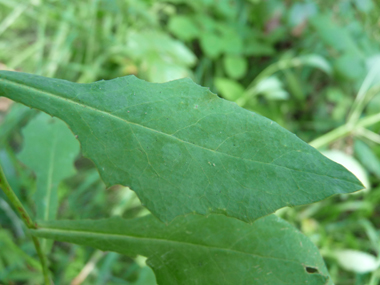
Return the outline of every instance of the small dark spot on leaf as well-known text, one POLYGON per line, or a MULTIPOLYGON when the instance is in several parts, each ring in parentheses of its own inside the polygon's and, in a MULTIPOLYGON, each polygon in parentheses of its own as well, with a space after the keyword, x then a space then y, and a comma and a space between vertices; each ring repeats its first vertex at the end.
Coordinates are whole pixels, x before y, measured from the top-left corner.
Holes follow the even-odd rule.
POLYGON ((319 273, 318 269, 313 267, 306 266, 305 268, 306 272, 310 274, 319 273))

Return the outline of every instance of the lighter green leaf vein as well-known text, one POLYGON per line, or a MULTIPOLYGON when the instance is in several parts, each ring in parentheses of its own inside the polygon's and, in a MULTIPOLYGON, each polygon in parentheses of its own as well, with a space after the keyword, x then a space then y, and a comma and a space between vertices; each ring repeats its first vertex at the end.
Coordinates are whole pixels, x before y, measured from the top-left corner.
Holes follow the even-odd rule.
MULTIPOLYGON (((149 131, 161 134, 169 137, 183 143, 198 147, 202 149, 223 155, 234 158, 235 159, 248 161, 253 163, 262 164, 268 166, 272 166, 289 170, 294 171, 306 173, 323 177, 327 177, 335 179, 337 178, 335 177, 324 174, 320 174, 313 172, 309 172, 304 170, 292 169, 292 168, 274 164, 251 160, 251 159, 241 157, 237 157, 230 154, 225 153, 215 150, 203 147, 199 145, 186 141, 182 140, 175 136, 147 127, 143 125, 128 121, 123 118, 116 116, 111 113, 98 109, 88 105, 85 105, 79 102, 67 98, 63 98, 53 93, 48 92, 32 87, 21 84, 8 80, 4 79, 0 79, 0 80, 26 89, 30 89, 54 98, 61 101, 67 101, 84 109, 85 110, 89 110, 103 114, 112 118, 118 120, 122 121, 128 124, 143 128, 149 131)), ((352 183, 352 181, 342 179, 338 179, 346 182, 352 183)))
POLYGON ((296 264, 300 264, 298 262, 291 260, 268 256, 262 256, 257 254, 249 253, 228 248, 224 248, 207 245, 179 241, 163 239, 142 237, 136 236, 127 236, 119 234, 111 233, 90 232, 75 230, 64 230, 45 227, 47 228, 40 228, 34 231, 42 233, 40 234, 48 233, 54 234, 54 232, 62 234, 66 234, 82 236, 97 236, 103 238, 108 241, 111 238, 126 239, 133 239, 149 241, 156 242, 162 242, 170 244, 174 244, 188 246, 201 247, 213 250, 218 250, 247 255, 256 257, 264 259, 277 260, 288 262, 296 264))

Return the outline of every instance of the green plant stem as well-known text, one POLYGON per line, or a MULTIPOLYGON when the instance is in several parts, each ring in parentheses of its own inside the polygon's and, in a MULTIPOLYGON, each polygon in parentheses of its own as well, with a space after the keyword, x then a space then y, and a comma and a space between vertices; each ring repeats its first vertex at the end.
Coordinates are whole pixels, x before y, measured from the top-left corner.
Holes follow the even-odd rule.
MULTIPOLYGON (((22 204, 12 189, 7 180, 3 171, 2 167, 0 165, 0 187, 17 211, 21 217, 26 226, 30 229, 37 229, 37 226, 29 216, 22 204)), ((41 263, 42 267, 45 284, 48 285, 50 284, 46 258, 43 253, 39 242, 37 238, 33 236, 32 239, 41 263)))
POLYGON ((355 131, 372 125, 376 123, 380 122, 380 113, 378 113, 360 120, 355 124, 353 125, 349 123, 347 123, 316 139, 310 142, 309 144, 315 148, 320 148, 326 145, 355 131))
POLYGON ((8 217, 11 221, 12 225, 14 228, 15 233, 18 238, 24 238, 25 236, 23 229, 21 220, 9 205, 6 201, 0 198, 0 207, 8 217))
POLYGON ((251 89, 257 85, 261 80, 270 76, 279 71, 294 67, 298 67, 298 66, 302 65, 302 61, 298 58, 290 58, 286 59, 283 59, 268 66, 257 75, 256 77, 247 88, 247 89, 251 89))
POLYGON ((47 266, 47 261, 45 256, 43 252, 40 244, 38 239, 34 236, 32 236, 32 239, 36 250, 40 260, 42 267, 44 279, 45 285, 50 285, 49 274, 47 266))
POLYGON ((16 209, 20 215, 22 219, 28 228, 32 229, 36 229, 37 227, 27 213, 22 204, 11 188, 6 178, 2 168, 0 166, 0 186, 3 191, 12 204, 16 209))
POLYGON ((246 89, 243 96, 237 100, 237 104, 243 108, 248 102, 250 100, 257 95, 256 87, 260 81, 271 76, 279 71, 301 66, 306 64, 302 61, 302 57, 296 57, 292 58, 285 58, 278 61, 268 66, 256 76, 256 77, 249 85, 246 89))
POLYGON ((298 63, 297 57, 296 59, 288 60, 281 60, 268 66, 261 72, 255 78, 246 89, 243 96, 242 97, 238 99, 236 103, 240 106, 243 107, 247 104, 249 100, 256 96, 258 94, 255 89, 256 85, 262 80, 268 77, 281 70, 296 66, 298 66, 299 62, 298 63))
POLYGON ((101 259, 103 257, 108 253, 99 250, 95 250, 90 259, 82 269, 78 275, 74 278, 70 284, 73 285, 78 285, 82 284, 91 272, 95 269, 96 265, 101 259))
POLYGON ((352 124, 357 122, 362 112, 366 105, 374 96, 380 92, 380 86, 378 85, 371 87, 371 85, 379 72, 379 68, 376 64, 370 71, 367 75, 360 88, 356 98, 350 111, 347 121, 352 124))
POLYGON ((380 135, 367 129, 366 129, 362 128, 364 129, 359 130, 359 135, 378 144, 380 144, 380 135))

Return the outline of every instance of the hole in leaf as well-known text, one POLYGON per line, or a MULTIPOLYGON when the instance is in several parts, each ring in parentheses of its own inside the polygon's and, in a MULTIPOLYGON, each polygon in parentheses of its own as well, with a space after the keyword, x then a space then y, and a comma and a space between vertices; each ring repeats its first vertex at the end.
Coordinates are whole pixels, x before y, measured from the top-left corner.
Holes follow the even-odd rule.
POLYGON ((311 274, 318 273, 319 272, 317 268, 306 266, 305 268, 307 273, 311 274))

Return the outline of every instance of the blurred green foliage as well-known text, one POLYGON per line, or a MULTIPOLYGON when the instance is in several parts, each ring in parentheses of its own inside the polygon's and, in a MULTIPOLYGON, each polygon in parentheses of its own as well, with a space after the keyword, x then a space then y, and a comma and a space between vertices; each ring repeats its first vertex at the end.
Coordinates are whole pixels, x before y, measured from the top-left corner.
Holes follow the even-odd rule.
MULTIPOLYGON (((252 0, 170 0, 108 0, 64 1, 34 0, 26 1, 0 0, 0 68, 27 72, 84 83, 131 74, 152 82, 163 82, 189 76, 200 85, 207 86, 224 98, 272 119, 322 150, 332 149, 336 159, 356 174, 360 172, 368 181, 368 191, 356 195, 340 196, 305 207, 282 209, 279 214, 298 227, 313 240, 321 250, 336 284, 379 284, 380 270, 371 263, 380 261, 380 124, 376 117, 380 112, 380 34, 379 23, 380 3, 370 0, 308 1, 252 0), (342 251, 350 249, 366 253, 367 257, 352 255, 352 269, 341 262, 342 251), (360 270, 355 263, 370 264, 367 271, 360 270), (331 131, 337 135, 331 140, 323 135, 331 131), (342 136, 334 130, 347 130, 342 136)), ((79 156, 76 161, 77 174, 61 182, 58 187, 59 205, 57 218, 97 218, 114 215, 129 217, 143 215, 145 211, 132 191, 124 187, 105 188, 91 162, 79 156)), ((80 284, 71 281, 85 268, 94 264, 82 284, 154 284, 154 279, 141 258, 131 259, 112 253, 102 254, 92 249, 55 242, 49 256, 55 284, 80 284)), ((6 284, 40 284, 41 278, 36 255, 23 227, 4 197, 0 195, 0 281, 6 284)), ((36 180, 32 171, 19 161, 16 154, 24 147, 21 130, 35 115, 36 111, 13 104, 13 108, 3 114, 0 129, 0 161, 13 188, 29 212, 35 214, 36 208, 32 198, 36 188, 36 180)))

